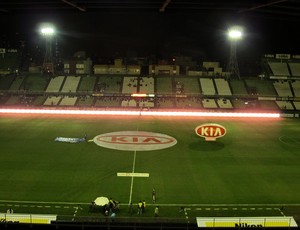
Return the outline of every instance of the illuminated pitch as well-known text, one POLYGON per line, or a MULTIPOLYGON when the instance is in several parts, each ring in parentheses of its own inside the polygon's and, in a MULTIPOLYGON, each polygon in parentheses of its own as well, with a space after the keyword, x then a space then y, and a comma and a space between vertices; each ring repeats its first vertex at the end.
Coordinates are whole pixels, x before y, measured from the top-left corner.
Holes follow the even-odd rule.
POLYGON ((208 112, 186 111, 139 111, 135 110, 129 111, 107 110, 76 110, 44 109, 0 109, 0 114, 34 114, 57 115, 115 115, 138 116, 166 116, 189 117, 234 117, 269 118, 279 118, 281 114, 277 113, 261 113, 229 112, 208 112))

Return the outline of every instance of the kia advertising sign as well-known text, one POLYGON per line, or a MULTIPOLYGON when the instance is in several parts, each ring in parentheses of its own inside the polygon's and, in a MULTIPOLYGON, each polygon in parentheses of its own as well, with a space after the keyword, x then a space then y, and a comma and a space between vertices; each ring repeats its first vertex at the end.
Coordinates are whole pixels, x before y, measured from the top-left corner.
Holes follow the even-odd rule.
POLYGON ((102 147, 113 149, 128 151, 147 151, 163 149, 168 148, 173 146, 177 143, 176 139, 170 136, 164 134, 151 132, 133 131, 122 131, 120 132, 114 132, 102 134, 94 137, 93 141, 98 145, 102 147))
POLYGON ((222 125, 210 123, 211 124, 203 124, 199 126, 198 125, 195 129, 196 134, 201 137, 205 138, 206 141, 215 141, 217 137, 218 138, 223 137, 226 133, 226 129, 222 125))

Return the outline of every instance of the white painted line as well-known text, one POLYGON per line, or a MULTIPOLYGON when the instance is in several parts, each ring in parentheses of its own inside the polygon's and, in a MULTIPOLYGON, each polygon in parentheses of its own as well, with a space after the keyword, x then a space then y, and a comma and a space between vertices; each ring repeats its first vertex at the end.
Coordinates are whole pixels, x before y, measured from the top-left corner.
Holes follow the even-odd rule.
POLYGON ((203 209, 201 208, 196 208, 197 211, 198 209, 198 211, 203 209))
POLYGON ((8 200, 0 200, 0 203, 16 203, 27 204, 25 203, 30 204, 61 204, 76 205, 83 204, 81 205, 89 204, 91 203, 75 202, 59 202, 43 201, 24 201, 8 200))
MULTIPOLYGON (((188 219, 187 208, 184 208, 185 216, 186 219, 188 220, 188 219)), ((190 210, 190 209, 189 208, 189 210, 190 210)), ((190 221, 188 221, 188 222, 189 222, 190 221)))
MULTIPOLYGON (((131 204, 132 200, 133 185, 134 178, 132 175, 131 180, 130 193, 129 200, 128 204, 131 204)), ((134 151, 133 163, 132 172, 133 174, 135 170, 136 155, 137 151, 134 151)))
POLYGON ((78 207, 74 207, 75 209, 74 215, 73 216, 72 221, 74 221, 77 213, 78 211, 78 207))
MULTIPOLYGON (((243 206, 252 207, 263 207, 261 208, 268 207, 279 207, 283 206, 288 207, 300 206, 300 204, 294 203, 296 204, 290 204, 276 203, 270 204, 272 203, 266 204, 254 204, 256 203, 250 204, 211 204, 207 203, 193 204, 184 204, 180 203, 176 204, 172 204, 168 203, 170 204, 161 204, 159 205, 166 206, 186 206, 195 207, 199 206, 206 207, 204 206, 215 207, 245 207, 243 206)), ((0 200, 0 203, 11 203, 30 204, 48 204, 75 205, 88 205, 91 203, 89 202, 66 202, 60 201, 56 202, 46 201, 32 201, 12 200, 0 200)), ((119 204, 122 205, 126 206, 129 204, 122 203, 124 204, 119 204)), ((150 202, 149 204, 146 205, 150 205, 150 202)))
POLYGON ((277 208, 277 210, 282 214, 280 215, 285 216, 285 214, 283 212, 283 208, 277 208))
POLYGON ((61 208, 61 206, 55 206, 55 208, 61 208))
POLYGON ((116 174, 118 175, 116 176, 123 177, 149 177, 149 173, 132 173, 120 172, 116 174))

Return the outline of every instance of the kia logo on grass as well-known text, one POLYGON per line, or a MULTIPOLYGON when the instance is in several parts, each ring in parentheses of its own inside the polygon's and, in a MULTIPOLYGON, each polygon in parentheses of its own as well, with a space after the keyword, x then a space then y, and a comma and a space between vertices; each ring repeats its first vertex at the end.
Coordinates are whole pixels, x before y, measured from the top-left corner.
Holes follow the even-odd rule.
POLYGON ((204 137, 206 141, 215 141, 217 137, 218 138, 223 137, 226 133, 226 129, 222 125, 216 124, 203 124, 201 125, 196 127, 195 130, 196 134, 201 137, 204 137))
POLYGON ((93 141, 98 145, 102 147, 113 149, 129 151, 147 151, 163 149, 168 148, 173 146, 177 143, 176 139, 170 136, 164 134, 151 132, 135 131, 121 131, 119 132, 114 132, 102 134, 94 137, 93 141))

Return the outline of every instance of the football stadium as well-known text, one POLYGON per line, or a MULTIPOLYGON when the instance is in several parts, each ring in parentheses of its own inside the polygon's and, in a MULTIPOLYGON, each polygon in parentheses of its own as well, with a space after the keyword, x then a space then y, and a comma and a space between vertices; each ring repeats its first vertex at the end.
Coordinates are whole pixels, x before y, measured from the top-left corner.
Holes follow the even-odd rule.
MULTIPOLYGON (((41 57, 39 62, 25 54, 24 46, 14 48, 1 41, 4 36, 0 37, 0 203, 0 227, 4 229, 161 229, 241 229, 245 228, 274 229, 297 229, 300 224, 300 119, 300 55, 287 52, 262 54, 249 74, 239 69, 235 41, 231 41, 229 62, 226 69, 221 61, 201 60, 194 61, 190 56, 173 56, 153 62, 146 58, 115 57, 112 62, 93 62, 81 50, 69 59, 60 60, 52 53, 58 46, 47 33, 42 35, 46 45, 44 50, 37 48, 34 52, 41 57)), ((61 2, 84 12, 78 5, 66 0, 61 2)), ((166 0, 159 12, 163 12, 170 2, 166 0)), ((54 32, 48 28, 43 33, 54 32)), ((8 13, 4 9, 0 7, 0 12, 8 13)))
POLYGON ((153 228, 180 227, 184 228, 213 227, 295 227, 299 221, 300 206, 299 155, 300 144, 299 133, 299 70, 300 62, 279 60, 275 57, 263 59, 270 73, 263 78, 245 78, 241 79, 211 76, 207 71, 205 76, 128 75, 64 75, 48 77, 40 74, 3 74, 0 79, 1 93, 0 125, 1 153, 1 163, 0 204, 3 222, 10 223, 67 225, 80 223, 79 226, 103 226, 116 227, 143 226, 150 223, 153 228), (141 213, 139 202, 146 202, 141 213), (102 203, 96 204, 98 197, 102 203))

